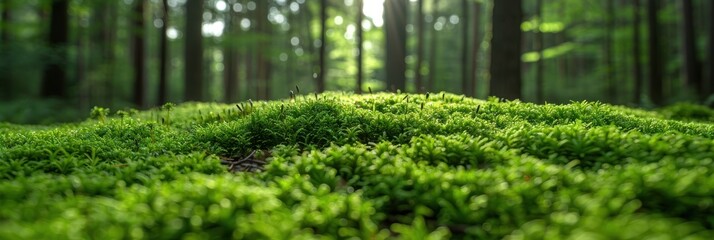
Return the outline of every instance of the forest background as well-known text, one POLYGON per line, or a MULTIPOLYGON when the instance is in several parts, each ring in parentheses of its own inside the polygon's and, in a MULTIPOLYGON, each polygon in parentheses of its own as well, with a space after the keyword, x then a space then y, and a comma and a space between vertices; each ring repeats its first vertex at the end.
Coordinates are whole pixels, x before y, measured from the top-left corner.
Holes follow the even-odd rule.
POLYGON ((360 93, 371 91, 430 92, 446 91, 478 98, 493 96, 539 103, 563 103, 584 100, 650 108, 685 101, 712 105, 714 88, 714 1, 698 0, 339 0, 1 0, 0 7, 0 120, 21 123, 42 123, 72 121, 85 118, 92 106, 102 106, 116 110, 131 108, 144 109, 170 102, 199 101, 231 102, 288 98, 299 87, 303 94, 327 91, 350 91, 360 93))

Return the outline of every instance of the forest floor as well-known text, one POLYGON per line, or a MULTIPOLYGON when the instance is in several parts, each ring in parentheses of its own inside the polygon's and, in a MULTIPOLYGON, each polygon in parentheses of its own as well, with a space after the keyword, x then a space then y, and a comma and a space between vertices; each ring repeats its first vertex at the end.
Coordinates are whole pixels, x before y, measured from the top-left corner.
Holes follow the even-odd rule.
POLYGON ((655 112, 590 102, 575 102, 565 105, 537 105, 515 101, 479 100, 446 93, 430 94, 365 94, 327 93, 271 102, 244 102, 234 105, 207 103, 189 103, 144 111, 123 111, 111 115, 107 109, 95 108, 91 119, 78 123, 47 126, 0 124, 0 239, 116 239, 120 238, 185 239, 297 239, 334 238, 381 239, 392 238, 415 239, 469 238, 548 239, 574 238, 595 239, 714 239, 714 113, 706 108, 683 104, 655 112))

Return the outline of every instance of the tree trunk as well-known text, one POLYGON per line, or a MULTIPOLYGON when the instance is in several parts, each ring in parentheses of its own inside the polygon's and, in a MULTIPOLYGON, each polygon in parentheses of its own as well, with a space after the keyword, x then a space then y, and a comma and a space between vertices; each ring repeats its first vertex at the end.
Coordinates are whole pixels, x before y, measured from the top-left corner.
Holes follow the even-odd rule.
MULTIPOLYGON (((10 39, 11 41, 10 30, 11 21, 10 12, 10 4, 11 0, 2 0, 2 11, 0 14, 1 21, 0 28, 0 51, 5 51, 7 55, 9 53, 8 48, 10 48, 10 39)), ((0 96, 0 99, 11 99, 14 94, 14 80, 12 77, 12 73, 13 67, 11 61, 7 61, 1 70, 4 72, 0 75, 0 81, 3 85, 2 96, 0 96)))
POLYGON ((82 111, 89 109, 89 103, 90 93, 89 89, 90 85, 86 73, 88 68, 86 60, 86 53, 88 49, 88 42, 86 39, 87 34, 85 33, 86 27, 81 24, 83 16, 82 14, 78 14, 76 20, 77 26, 75 34, 76 44, 76 66, 75 72, 77 82, 79 87, 78 96, 79 94, 78 108, 82 111))
POLYGON ((616 88, 614 78, 614 63, 613 56, 614 48, 613 44, 614 40, 613 33, 614 35, 615 28, 614 24, 615 18, 614 0, 606 0, 606 17, 605 54, 606 76, 607 87, 606 88, 606 93, 608 100, 612 103, 617 103, 616 88))
POLYGON ((270 85, 271 80, 270 78, 271 62, 269 57, 271 42, 270 44, 271 30, 271 26, 269 21, 263 16, 267 16, 269 7, 269 2, 265 1, 259 1, 257 4, 257 8, 256 13, 258 14, 257 21, 257 30, 259 35, 262 36, 258 44, 257 53, 257 61, 258 67, 257 71, 258 79, 258 98, 265 100, 270 99, 270 85))
POLYGON ((145 9, 146 1, 142 0, 135 1, 133 21, 133 45, 134 49, 133 58, 134 77, 133 94, 133 102, 136 107, 141 108, 146 107, 145 97, 146 85, 145 72, 146 68, 145 63, 145 40, 144 36, 145 28, 145 9))
POLYGON ((320 38, 319 61, 319 70, 316 81, 316 91, 320 93, 325 91, 325 86, 326 64, 326 31, 327 25, 326 27, 327 15, 327 0, 321 0, 320 11, 320 38))
POLYGON ((491 42, 492 49, 490 70, 491 74, 490 95, 501 97, 508 99, 517 99, 521 98, 521 42, 522 38, 521 27, 523 16, 521 8, 522 4, 522 0, 499 0, 494 1, 492 27, 493 36, 491 42))
POLYGON ((434 91, 435 88, 437 64, 436 48, 438 39, 437 32, 433 27, 433 23, 435 22, 438 17, 439 13, 439 0, 433 0, 432 4, 433 12, 432 23, 429 28, 431 29, 431 34, 430 38, 431 38, 429 49, 429 76, 427 86, 427 91, 434 91))
POLYGON ((67 50, 69 26, 69 16, 68 14, 69 0, 53 0, 51 4, 51 19, 49 29, 48 45, 52 51, 52 55, 49 59, 49 63, 45 66, 41 87, 41 95, 44 97, 67 97, 67 78, 66 74, 67 50))
POLYGON ((543 103, 545 99, 544 98, 544 54, 544 41, 543 34, 540 28, 543 22, 543 13, 542 9, 543 1, 541 0, 536 0, 536 13, 538 21, 535 31, 535 46, 538 53, 538 59, 536 63, 536 103, 543 103))
POLYGON ((422 71, 424 58, 424 36, 425 32, 424 25, 424 14, 423 10, 424 0, 417 0, 418 7, 417 12, 417 19, 416 17, 417 25, 417 34, 418 32, 417 41, 417 55, 415 75, 415 82, 416 92, 420 93, 424 92, 423 79, 422 71))
POLYGON ((238 101, 239 86, 237 64, 237 50, 235 46, 230 40, 234 39, 237 31, 235 24, 235 13, 231 10, 226 13, 225 24, 225 35, 229 41, 224 42, 223 56, 224 62, 224 100, 229 103, 238 101))
POLYGON ((469 44, 469 28, 468 24, 469 18, 468 10, 469 12, 468 4, 469 0, 461 0, 462 20, 461 19, 462 35, 461 58, 462 91, 465 96, 473 97, 473 91, 474 87, 472 85, 471 74, 468 73, 470 68, 468 62, 469 50, 468 52, 469 44))
MULTIPOLYGON (((364 4, 364 0, 357 0, 357 31, 356 35, 357 47, 357 77, 355 93, 360 94, 362 93, 363 71, 364 73, 363 64, 363 29, 362 24, 364 15, 363 12, 364 4)), ((420 3, 423 0, 419 0, 420 3)))
POLYGON ((704 94, 700 72, 699 61, 697 57, 694 23, 692 0, 681 0, 682 19, 682 29, 683 39, 682 43, 684 64, 683 68, 685 83, 690 89, 694 90, 700 100, 702 99, 704 94))
POLYGON ((406 55, 406 38, 407 0, 391 0, 385 1, 384 22, 384 29, 385 29, 387 56, 386 55, 387 78, 387 87, 392 91, 400 90, 405 91, 406 77, 405 79, 406 65, 405 59, 406 55))
POLYGON ((185 7, 186 9, 185 50, 185 84, 184 88, 185 98, 186 101, 200 101, 204 99, 203 92, 203 82, 202 78, 203 70, 203 40, 202 33, 203 13, 204 1, 200 0, 187 0, 185 7))
POLYGON ((168 0, 162 0, 162 9, 163 9, 161 18, 163 23, 161 27, 159 32, 160 36, 159 41, 159 70, 158 93, 158 99, 157 104, 162 105, 167 102, 168 78, 168 41, 167 36, 169 20, 169 11, 168 0))
POLYGON ((640 50, 641 46, 640 25, 640 0, 634 0, 633 3, 633 20, 633 54, 634 76, 634 96, 633 103, 637 105, 641 104, 642 86, 643 78, 642 74, 641 63, 641 55, 640 50))
POLYGON ((7 44, 10 40, 10 26, 11 22, 10 11, 10 5, 12 0, 3 0, 2 11, 0 14, 1 21, 0 34, 1 37, 0 40, 3 44, 7 44))
POLYGON ((659 45, 659 35, 658 12, 659 11, 658 0, 648 0, 647 9, 648 7, 648 14, 647 19, 648 23, 649 51, 649 71, 650 75, 649 84, 649 93, 651 101, 655 104, 660 106, 664 103, 663 92, 663 86, 659 45))
POLYGON ((704 96, 709 96, 714 93, 714 1, 709 1, 709 37, 708 42, 709 48, 708 55, 708 66, 709 72, 708 81, 707 92, 704 96))
POLYGON ((474 17, 473 26, 473 36, 474 38, 472 42, 472 54, 471 54, 473 58, 471 64, 471 68, 470 72, 473 89, 473 96, 476 96, 477 92, 478 76, 477 77, 479 57, 478 57, 482 39, 480 38, 481 10, 481 2, 473 2, 474 17))

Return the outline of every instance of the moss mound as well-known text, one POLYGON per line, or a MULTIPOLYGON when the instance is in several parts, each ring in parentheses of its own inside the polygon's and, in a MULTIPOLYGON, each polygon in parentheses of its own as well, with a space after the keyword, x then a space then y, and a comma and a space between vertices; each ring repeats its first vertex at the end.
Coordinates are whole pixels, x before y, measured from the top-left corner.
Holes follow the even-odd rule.
POLYGON ((124 111, 112 116, 106 109, 95 109, 92 119, 80 123, 45 127, 0 124, 0 239, 107 239, 130 238, 159 239, 265 239, 328 239, 339 238, 376 239, 401 238, 410 239, 475 238, 544 239, 573 238, 606 239, 652 238, 681 239, 714 239, 714 126, 697 115, 672 110, 653 112, 579 101, 566 105, 539 105, 517 102, 485 101, 444 93, 427 95, 387 94, 354 95, 343 93, 327 93, 318 95, 298 96, 293 100, 241 103, 234 105, 191 103, 139 112, 124 111), (673 120, 693 115, 694 121, 673 120))

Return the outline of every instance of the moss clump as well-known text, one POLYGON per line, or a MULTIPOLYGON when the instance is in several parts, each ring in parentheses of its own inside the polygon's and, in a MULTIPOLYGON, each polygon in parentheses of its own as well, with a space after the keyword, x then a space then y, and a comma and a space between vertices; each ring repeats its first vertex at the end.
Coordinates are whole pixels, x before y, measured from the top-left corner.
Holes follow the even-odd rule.
POLYGON ((281 101, 240 103, 236 105, 190 103, 133 113, 125 111, 81 123, 43 127, 0 124, 0 239, 76 238, 135 238, 158 239, 193 238, 306 238, 399 238, 550 238, 588 237, 597 238, 671 238, 712 239, 714 223, 714 126, 706 122, 684 122, 663 111, 653 112, 579 101, 568 105, 537 105, 519 102, 483 101, 445 93, 427 95, 326 93, 313 97, 297 97, 281 101), (231 172, 226 164, 237 164, 243 159, 259 159, 261 172, 231 172))

